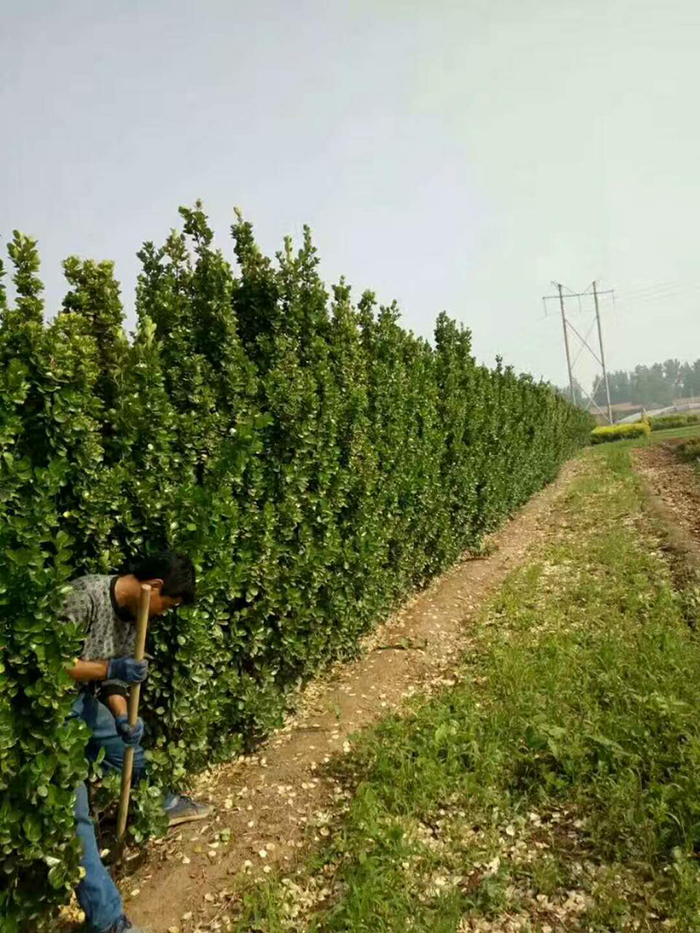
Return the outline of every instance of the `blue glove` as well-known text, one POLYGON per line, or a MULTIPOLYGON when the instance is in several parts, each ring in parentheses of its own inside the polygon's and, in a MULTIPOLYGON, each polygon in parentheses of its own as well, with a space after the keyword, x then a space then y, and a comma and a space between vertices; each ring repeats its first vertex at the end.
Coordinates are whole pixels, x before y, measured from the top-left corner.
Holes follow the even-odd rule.
POLYGON ((126 746, 136 746, 140 744, 144 734, 144 721, 138 716, 136 723, 132 728, 129 724, 127 715, 122 714, 116 718, 115 723, 117 731, 126 746))
POLYGON ((129 684, 141 683, 146 679, 148 672, 148 660, 139 661, 132 657, 125 657, 117 659, 113 659, 109 661, 107 675, 108 680, 114 679, 123 681, 129 684))

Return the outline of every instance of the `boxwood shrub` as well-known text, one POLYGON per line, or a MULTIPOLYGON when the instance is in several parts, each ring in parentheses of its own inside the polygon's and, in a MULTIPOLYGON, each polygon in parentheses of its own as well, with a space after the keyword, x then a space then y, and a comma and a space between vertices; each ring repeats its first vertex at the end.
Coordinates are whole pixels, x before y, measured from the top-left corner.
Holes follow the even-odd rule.
POLYGON ((700 465, 700 436, 687 439, 673 448, 677 457, 685 462, 696 464, 700 465))
POLYGON ((700 424, 700 414, 692 413, 682 414, 676 414, 656 417, 650 419, 651 431, 658 431, 698 424, 700 424))
POLYGON ((65 723, 74 689, 65 671, 79 650, 79 633, 60 621, 59 610, 70 578, 89 572, 113 573, 138 555, 168 546, 192 555, 200 580, 198 605, 152 624, 148 649, 155 659, 144 697, 152 785, 179 786, 187 774, 234 755, 279 725, 290 691, 331 659, 353 655, 360 637, 414 588, 421 587, 556 475, 561 463, 589 438, 590 419, 547 386, 498 362, 492 370, 475 362, 469 330, 442 314, 437 318, 433 344, 401 328, 397 305, 379 305, 371 291, 354 300, 347 282, 325 287, 309 232, 296 252, 288 240, 274 261, 261 253, 249 223, 239 216, 232 229, 236 269, 212 243, 213 235, 200 204, 180 211, 182 227, 159 246, 147 241, 141 250, 134 335, 128 339, 113 264, 71 257, 64 263, 67 296, 46 322, 36 241, 16 231, 9 246, 15 300, 0 293, 0 931, 39 930, 77 881, 79 855, 73 828, 73 789, 86 775, 83 726, 65 723))
POLYGON ((638 439, 644 437, 648 437, 651 433, 651 428, 647 422, 639 422, 632 424, 624 424, 608 426, 601 426, 594 429, 591 433, 591 443, 596 444, 625 440, 638 439))

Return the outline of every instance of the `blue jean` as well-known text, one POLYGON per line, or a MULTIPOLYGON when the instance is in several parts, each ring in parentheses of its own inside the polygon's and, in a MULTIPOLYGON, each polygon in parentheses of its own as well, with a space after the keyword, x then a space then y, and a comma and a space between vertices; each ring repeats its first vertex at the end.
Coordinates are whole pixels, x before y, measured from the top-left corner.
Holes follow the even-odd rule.
MULTIPOLYGON (((76 892, 79 903, 86 916, 86 921, 89 929, 98 933, 108 930, 124 913, 122 900, 117 888, 101 861, 93 823, 91 819, 87 789, 84 783, 77 788, 75 809, 77 832, 83 847, 82 867, 86 870, 76 892)), ((114 717, 107 707, 90 694, 82 692, 74 703, 71 716, 82 718, 92 732, 86 748, 86 756, 94 761, 102 748, 106 751, 101 766, 104 773, 122 770, 126 746, 116 730, 114 717)), ((134 783, 143 775, 145 768, 145 756, 142 747, 135 746, 133 776, 134 783)))
POLYGON ((76 892, 79 903, 86 916, 89 929, 96 931, 105 931, 124 914, 121 896, 114 882, 102 863, 91 817, 87 788, 82 782, 77 789, 75 810, 77 833, 81 841, 83 851, 82 866, 85 870, 85 875, 79 884, 76 892))

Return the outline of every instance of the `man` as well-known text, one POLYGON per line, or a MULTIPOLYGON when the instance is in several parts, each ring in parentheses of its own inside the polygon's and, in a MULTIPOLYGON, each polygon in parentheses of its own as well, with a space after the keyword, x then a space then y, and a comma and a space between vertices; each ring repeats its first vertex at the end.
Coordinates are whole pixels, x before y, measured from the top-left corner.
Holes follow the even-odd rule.
MULTIPOLYGON (((81 686, 71 714, 84 719, 91 733, 85 753, 93 761, 104 748, 103 771, 121 771, 126 747, 134 746, 134 781, 144 773, 145 758, 141 743, 145 727, 140 717, 134 727, 129 726, 127 712, 128 687, 146 680, 149 662, 134 659, 137 610, 142 582, 151 585, 149 617, 157 616, 195 600, 195 577, 193 565, 188 558, 168 551, 143 560, 129 574, 114 576, 91 575, 74 580, 66 601, 65 615, 83 627, 85 638, 81 655, 68 674, 81 686)), ((77 889, 78 900, 86 916, 87 928, 93 933, 147 933, 127 920, 119 892, 101 861, 90 812, 86 785, 82 783, 77 790, 76 809, 77 832, 83 847, 83 866, 85 874, 77 889)), ((203 819, 209 814, 209 808, 186 796, 169 794, 164 801, 170 825, 203 819)))

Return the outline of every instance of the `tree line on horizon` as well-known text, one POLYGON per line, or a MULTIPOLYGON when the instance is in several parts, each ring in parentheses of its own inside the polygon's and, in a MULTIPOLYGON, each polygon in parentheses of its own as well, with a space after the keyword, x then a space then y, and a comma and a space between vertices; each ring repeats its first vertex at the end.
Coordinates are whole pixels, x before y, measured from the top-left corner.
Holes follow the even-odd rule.
MULTIPOLYGON (((673 358, 647 366, 638 364, 633 370, 616 370, 608 373, 611 404, 629 403, 647 408, 670 406, 676 401, 684 398, 700 396, 700 357, 693 362, 683 362, 673 358)), ((599 377, 596 381, 592 394, 596 403, 602 407, 607 403, 604 381, 599 377)), ((575 403, 585 405, 588 401, 579 383, 575 379, 574 384, 575 403)), ((570 396, 570 388, 566 386, 558 389, 568 400, 570 396)))

